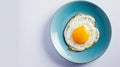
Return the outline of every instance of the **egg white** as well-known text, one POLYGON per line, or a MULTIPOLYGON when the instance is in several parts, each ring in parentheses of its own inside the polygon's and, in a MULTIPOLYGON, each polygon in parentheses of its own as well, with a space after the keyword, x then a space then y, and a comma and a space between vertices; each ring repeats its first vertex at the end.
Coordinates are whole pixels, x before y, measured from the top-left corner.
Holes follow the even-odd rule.
POLYGON ((64 32, 64 37, 67 44, 69 46, 68 49, 74 51, 82 51, 88 48, 89 48, 97 42, 100 36, 99 30, 97 28, 95 24, 95 20, 92 16, 79 13, 79 14, 76 15, 72 18, 70 20, 67 24, 65 29, 64 32), (72 38, 72 33, 75 28, 79 27, 80 26, 84 26, 88 31, 90 35, 89 40, 88 38, 87 42, 83 43, 85 44, 80 44, 80 45, 74 42, 72 38))

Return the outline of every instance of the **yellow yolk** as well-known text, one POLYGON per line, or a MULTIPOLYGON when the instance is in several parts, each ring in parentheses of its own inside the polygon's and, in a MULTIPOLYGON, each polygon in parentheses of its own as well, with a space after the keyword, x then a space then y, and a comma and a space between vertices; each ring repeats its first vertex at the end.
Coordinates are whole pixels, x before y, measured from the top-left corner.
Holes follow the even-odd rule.
POLYGON ((73 30, 72 34, 72 38, 75 43, 80 44, 84 44, 89 38, 89 33, 87 29, 83 26, 81 26, 73 30))

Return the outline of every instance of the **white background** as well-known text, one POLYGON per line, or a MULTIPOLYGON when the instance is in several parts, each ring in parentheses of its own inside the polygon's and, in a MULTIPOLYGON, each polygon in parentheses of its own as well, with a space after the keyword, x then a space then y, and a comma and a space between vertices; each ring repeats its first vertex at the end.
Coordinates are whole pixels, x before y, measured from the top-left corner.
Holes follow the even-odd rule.
POLYGON ((53 17, 55 12, 63 5, 73 0, 0 0, 0 67, 119 67, 120 65, 120 21, 120 1, 118 0, 89 0, 92 2, 96 4, 102 8, 105 11, 109 18, 111 22, 112 28, 112 37, 110 45, 106 52, 98 59, 90 63, 86 64, 75 64, 68 61, 62 58, 56 51, 51 43, 49 35, 49 29, 52 18, 53 17))

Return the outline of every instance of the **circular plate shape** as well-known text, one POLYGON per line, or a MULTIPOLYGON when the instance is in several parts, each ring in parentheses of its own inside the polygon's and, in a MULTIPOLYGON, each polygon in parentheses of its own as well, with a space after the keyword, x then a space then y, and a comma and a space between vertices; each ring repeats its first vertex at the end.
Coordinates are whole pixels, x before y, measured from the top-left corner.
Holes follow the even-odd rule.
POLYGON ((51 40, 55 48, 59 54, 67 60, 68 60, 75 63, 85 63, 90 62, 100 57, 106 50, 109 45, 109 43, 111 39, 111 26, 109 20, 107 16, 102 9, 97 6, 94 4, 87 1, 75 1, 68 3, 61 7, 55 14, 52 21, 50 30, 51 40), (67 49, 68 47, 64 39, 64 31, 65 27, 68 22, 74 15, 78 14, 79 13, 84 13, 82 14, 90 15, 94 17, 96 21, 96 26, 98 29, 100 33, 100 37, 98 41, 91 47, 86 50, 85 50, 81 52, 77 52, 71 51, 67 49))

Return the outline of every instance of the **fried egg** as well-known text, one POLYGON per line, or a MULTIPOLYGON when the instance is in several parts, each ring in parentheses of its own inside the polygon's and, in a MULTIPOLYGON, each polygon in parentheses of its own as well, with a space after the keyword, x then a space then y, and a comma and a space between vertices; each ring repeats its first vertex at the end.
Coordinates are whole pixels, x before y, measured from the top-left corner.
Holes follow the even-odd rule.
POLYGON ((64 30, 64 35, 65 41, 68 46, 68 49, 74 51, 81 51, 86 50, 86 49, 91 47, 92 46, 99 40, 100 36, 100 34, 98 28, 96 26, 95 22, 95 18, 89 15, 87 15, 79 13, 80 14, 76 14, 75 16, 70 19, 66 26, 64 30))

